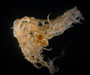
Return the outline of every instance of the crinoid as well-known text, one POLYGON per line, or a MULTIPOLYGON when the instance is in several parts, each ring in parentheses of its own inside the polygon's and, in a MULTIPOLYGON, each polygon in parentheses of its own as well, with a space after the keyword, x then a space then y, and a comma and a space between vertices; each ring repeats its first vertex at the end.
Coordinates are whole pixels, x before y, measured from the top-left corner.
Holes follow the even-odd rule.
POLYGON ((59 71, 59 68, 54 66, 53 62, 54 62, 55 59, 47 61, 44 60, 44 56, 45 55, 41 54, 44 50, 46 50, 50 51, 51 49, 44 48, 47 47, 49 45, 48 40, 53 38, 53 37, 61 35, 63 32, 73 26, 71 25, 74 23, 79 23, 81 18, 82 20, 83 18, 83 17, 79 10, 75 7, 65 12, 63 15, 56 17, 57 18, 53 20, 49 20, 49 16, 48 14, 47 20, 43 20, 32 17, 30 17, 26 16, 20 19, 15 20, 13 26, 13 34, 16 39, 17 39, 20 46, 22 52, 26 59, 30 62, 37 68, 39 69, 43 67, 47 67, 49 70, 51 75, 52 75, 56 72, 59 71), (42 65, 40 66, 36 65, 38 64, 42 65))

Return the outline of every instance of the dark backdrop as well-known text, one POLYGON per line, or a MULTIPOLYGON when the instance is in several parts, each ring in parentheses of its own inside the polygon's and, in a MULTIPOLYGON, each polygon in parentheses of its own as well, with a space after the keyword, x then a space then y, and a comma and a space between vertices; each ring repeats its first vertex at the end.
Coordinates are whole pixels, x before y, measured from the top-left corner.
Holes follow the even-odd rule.
POLYGON ((1 20, 0 29, 1 36, 0 42, 1 40, 1 47, 0 51, 1 59, 1 66, 0 66, 2 74, 1 75, 7 74, 8 75, 23 75, 21 74, 28 75, 41 75, 46 74, 44 75, 49 75, 49 73, 47 69, 45 68, 43 68, 39 70, 34 67, 33 66, 33 65, 26 60, 25 60, 23 55, 21 52, 17 41, 13 36, 11 27, 13 26, 13 21, 18 18, 20 18, 26 16, 33 16, 37 18, 44 19, 46 19, 48 14, 51 14, 50 19, 52 19, 61 14, 67 10, 72 8, 75 6, 77 6, 79 10, 80 10, 83 15, 85 19, 85 21, 82 21, 83 25, 78 24, 74 24, 74 27, 69 29, 70 30, 66 30, 65 33, 57 37, 54 37, 51 41, 50 39, 50 44, 49 48, 51 47, 54 49, 50 52, 45 51, 44 53, 45 55, 50 57, 51 59, 57 56, 61 57, 56 61, 54 62, 59 66, 60 70, 59 72, 54 75, 58 75, 79 75, 89 75, 89 55, 90 57, 89 48, 89 41, 90 43, 89 34, 89 16, 90 18, 89 9, 90 11, 89 5, 87 1, 79 0, 71 0, 73 1, 67 0, 14 0, 10 2, 8 2, 0 7, 1 11, 0 10, 1 14, 0 16, 1 20))

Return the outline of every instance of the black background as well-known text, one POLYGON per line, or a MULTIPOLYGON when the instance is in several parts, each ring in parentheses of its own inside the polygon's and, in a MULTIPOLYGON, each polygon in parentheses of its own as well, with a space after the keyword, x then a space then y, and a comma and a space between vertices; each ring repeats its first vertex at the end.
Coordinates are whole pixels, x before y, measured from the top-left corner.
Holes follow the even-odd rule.
POLYGON ((54 37, 51 41, 50 39, 50 44, 49 48, 51 47, 54 49, 50 52, 45 51, 44 54, 45 54, 47 58, 48 55, 51 59, 57 56, 61 57, 59 59, 54 62, 59 66, 60 70, 57 74, 56 72, 55 75, 69 75, 89 75, 89 55, 90 57, 89 49, 90 51, 89 42, 90 42, 89 35, 89 16, 90 18, 89 10, 90 10, 88 1, 78 0, 71 0, 73 1, 67 0, 14 0, 10 2, 6 2, 6 4, 2 4, 1 8, 0 6, 1 12, 1 16, 0 14, 1 22, 0 26, 1 40, 0 38, 1 44, 0 54, 1 56, 1 64, 0 68, 2 69, 1 72, 2 73, 1 75, 7 74, 8 75, 23 75, 21 74, 28 75, 41 75, 46 74, 44 75, 49 75, 49 73, 47 69, 45 68, 43 68, 39 70, 34 67, 33 66, 33 65, 26 60, 25 60, 23 55, 21 52, 19 46, 18 48, 18 43, 16 39, 13 36, 12 30, 11 28, 13 25, 13 21, 18 18, 20 18, 26 16, 33 16, 37 18, 44 19, 46 19, 48 14, 51 14, 50 19, 52 19, 66 11, 74 7, 76 5, 83 15, 85 19, 85 21, 82 21, 83 25, 78 24, 74 24, 74 27, 69 29, 70 30, 66 30, 65 33, 57 37, 54 37))

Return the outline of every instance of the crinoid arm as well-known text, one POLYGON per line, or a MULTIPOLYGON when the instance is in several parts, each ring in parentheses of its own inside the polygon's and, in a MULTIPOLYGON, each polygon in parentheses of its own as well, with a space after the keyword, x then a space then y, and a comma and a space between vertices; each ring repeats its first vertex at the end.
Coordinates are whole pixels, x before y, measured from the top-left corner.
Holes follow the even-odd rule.
POLYGON ((71 25, 74 23, 79 23, 81 18, 82 20, 83 18, 83 17, 79 10, 75 7, 76 8, 73 8, 65 12, 63 15, 56 17, 57 18, 53 20, 49 20, 49 16, 51 15, 48 15, 47 20, 43 20, 34 18, 35 17, 30 17, 26 16, 20 19, 15 20, 13 26, 13 34, 16 39, 17 39, 22 52, 26 59, 34 65, 32 66, 34 66, 38 69, 43 68, 41 67, 45 67, 48 68, 51 75, 52 75, 56 72, 60 70, 59 69, 57 66, 57 69, 54 65, 54 61, 56 58, 52 60, 48 59, 50 60, 46 61, 44 60, 44 56, 42 52, 45 50, 50 51, 52 50, 50 49, 45 48, 49 45, 48 40, 54 37, 55 36, 61 35, 63 32, 73 26, 71 25), (39 64, 42 66, 37 65, 39 64))
POLYGON ((83 21, 84 19, 82 15, 78 9, 76 8, 78 7, 75 7, 65 12, 64 13, 63 15, 59 16, 55 19, 50 21, 48 16, 48 19, 50 23, 50 27, 48 31, 48 38, 51 39, 52 37, 60 35, 66 30, 73 26, 72 24, 75 23, 82 23, 80 22, 81 18, 83 21))

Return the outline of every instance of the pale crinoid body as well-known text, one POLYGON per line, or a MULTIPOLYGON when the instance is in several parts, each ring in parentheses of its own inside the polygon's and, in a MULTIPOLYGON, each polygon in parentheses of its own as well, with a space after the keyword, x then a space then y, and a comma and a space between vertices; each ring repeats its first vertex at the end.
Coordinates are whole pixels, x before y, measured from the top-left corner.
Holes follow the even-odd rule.
POLYGON ((39 69, 40 68, 43 66, 43 67, 47 67, 49 69, 50 73, 50 74, 54 74, 55 71, 56 73, 59 69, 54 67, 53 62, 55 60, 44 61, 44 56, 40 54, 44 51, 42 50, 50 50, 45 48, 46 47, 49 45, 48 40, 54 37, 55 36, 57 36, 61 34, 66 30, 72 26, 72 23, 76 23, 80 22, 80 19, 84 19, 83 18, 79 10, 76 7, 70 10, 65 12, 63 15, 59 16, 55 19, 50 21, 49 19, 49 15, 47 18, 47 20, 35 19, 37 18, 31 17, 27 17, 27 16, 20 19, 15 20, 14 22, 13 31, 14 37, 16 37, 18 41, 21 48, 21 50, 27 60, 32 63, 35 67, 39 69), (42 65, 40 66, 38 66, 37 63, 40 64, 42 65))

